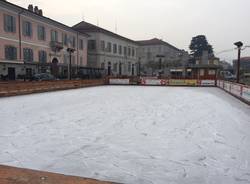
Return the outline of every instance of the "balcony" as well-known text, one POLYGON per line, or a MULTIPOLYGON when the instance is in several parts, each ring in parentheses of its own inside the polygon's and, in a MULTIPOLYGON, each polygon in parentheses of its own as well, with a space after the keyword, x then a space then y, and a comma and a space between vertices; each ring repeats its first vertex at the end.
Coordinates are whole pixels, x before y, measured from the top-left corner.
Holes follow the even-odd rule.
POLYGON ((52 50, 56 52, 61 51, 63 48, 63 43, 61 42, 55 41, 51 41, 50 44, 52 50))

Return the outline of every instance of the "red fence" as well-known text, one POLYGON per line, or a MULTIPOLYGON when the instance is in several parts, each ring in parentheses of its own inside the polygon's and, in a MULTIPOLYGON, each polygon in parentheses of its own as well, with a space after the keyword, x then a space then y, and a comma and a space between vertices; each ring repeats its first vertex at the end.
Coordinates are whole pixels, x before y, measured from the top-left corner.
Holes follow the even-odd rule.
POLYGON ((222 89, 234 96, 242 100, 250 105, 250 86, 243 85, 235 83, 219 80, 217 82, 217 86, 222 89))

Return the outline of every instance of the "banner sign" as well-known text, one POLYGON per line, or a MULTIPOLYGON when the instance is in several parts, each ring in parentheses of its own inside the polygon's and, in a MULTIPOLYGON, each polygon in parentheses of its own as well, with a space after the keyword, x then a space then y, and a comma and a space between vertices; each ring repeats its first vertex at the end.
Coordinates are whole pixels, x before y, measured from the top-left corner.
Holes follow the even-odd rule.
POLYGON ((230 92, 231 85, 229 84, 231 83, 224 82, 224 89, 229 92, 230 92))
POLYGON ((185 80, 186 85, 189 86, 197 86, 198 82, 197 80, 185 80))
POLYGON ((242 95, 242 86, 240 85, 235 84, 231 84, 230 90, 231 88, 231 93, 239 97, 243 96, 242 95))
POLYGON ((159 86, 163 86, 167 85, 168 81, 167 80, 153 79, 142 79, 141 82, 142 85, 152 85, 159 86))
POLYGON ((186 84, 185 80, 177 80, 171 79, 173 80, 169 80, 169 85, 178 86, 185 86, 186 84))
POLYGON ((216 84, 215 80, 201 80, 200 85, 203 86, 215 86, 216 84))
POLYGON ((243 87, 242 92, 242 98, 250 102, 250 88, 248 87, 243 87))
POLYGON ((130 80, 128 79, 109 79, 109 84, 114 85, 129 85, 130 84, 130 80))

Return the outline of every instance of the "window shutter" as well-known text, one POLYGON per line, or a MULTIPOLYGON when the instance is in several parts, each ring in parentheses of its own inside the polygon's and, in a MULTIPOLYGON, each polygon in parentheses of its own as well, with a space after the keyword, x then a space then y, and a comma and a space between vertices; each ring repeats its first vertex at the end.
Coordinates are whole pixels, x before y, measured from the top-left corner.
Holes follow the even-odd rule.
POLYGON ((13 25, 12 29, 14 29, 11 31, 16 32, 16 21, 15 17, 12 17, 12 27, 13 25))
POLYGON ((4 15, 4 29, 7 33, 8 31, 8 16, 6 15, 4 15))
POLYGON ((5 59, 9 59, 9 47, 7 45, 5 48, 5 59))
MULTIPOLYGON (((22 27, 22 31, 24 36, 26 36, 26 25, 24 21, 23 20, 22 27)), ((24 50, 24 52, 25 52, 25 51, 24 50)))
POLYGON ((29 21, 28 25, 29 25, 30 32, 29 36, 32 36, 33 32, 32 27, 32 25, 29 21))

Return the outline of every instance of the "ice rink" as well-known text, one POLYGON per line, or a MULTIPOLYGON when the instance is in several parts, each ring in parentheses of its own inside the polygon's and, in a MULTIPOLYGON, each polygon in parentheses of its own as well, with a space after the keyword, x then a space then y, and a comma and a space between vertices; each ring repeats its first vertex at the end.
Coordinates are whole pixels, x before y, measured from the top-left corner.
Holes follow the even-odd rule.
POLYGON ((160 87, 147 87, 106 86, 14 97, 0 99, 0 164, 80 176, 128 184, 241 184, 250 183, 250 107, 217 88, 160 87))

